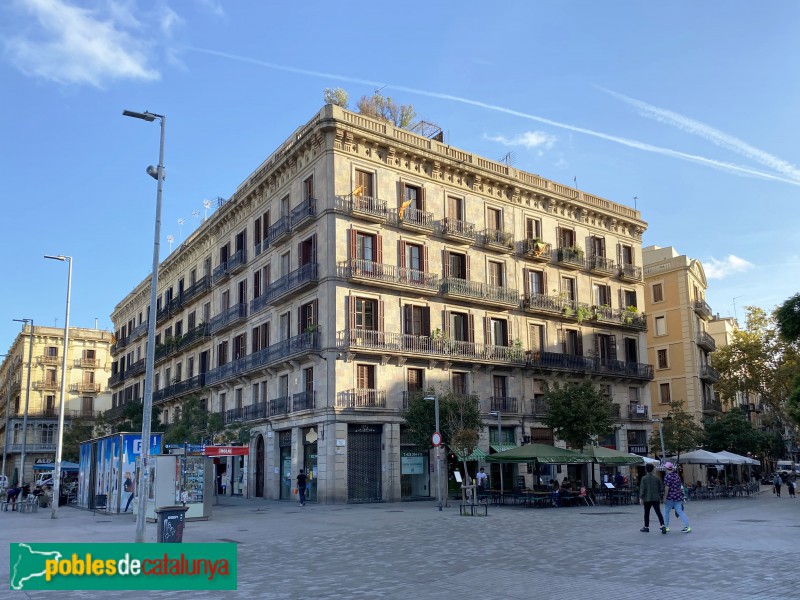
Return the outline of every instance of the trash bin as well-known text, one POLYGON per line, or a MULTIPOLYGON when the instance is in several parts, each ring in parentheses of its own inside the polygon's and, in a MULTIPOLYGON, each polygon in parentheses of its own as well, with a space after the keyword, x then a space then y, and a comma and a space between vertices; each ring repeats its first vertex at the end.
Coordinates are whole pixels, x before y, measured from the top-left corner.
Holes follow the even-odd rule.
POLYGON ((167 506, 154 509, 157 516, 157 543, 181 543, 184 529, 185 514, 189 509, 184 506, 167 506))

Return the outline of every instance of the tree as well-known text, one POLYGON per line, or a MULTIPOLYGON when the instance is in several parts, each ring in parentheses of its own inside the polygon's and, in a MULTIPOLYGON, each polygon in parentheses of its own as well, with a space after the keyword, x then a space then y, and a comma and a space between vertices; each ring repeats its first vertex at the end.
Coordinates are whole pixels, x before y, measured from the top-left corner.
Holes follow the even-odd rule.
POLYGON ((215 436, 224 430, 223 418, 217 413, 209 413, 201 404, 199 397, 195 396, 190 396, 183 402, 177 420, 168 429, 164 436, 164 442, 176 444, 183 443, 197 444, 213 440, 215 436))
POLYGON ((574 449, 581 449, 589 444, 597 436, 607 434, 613 430, 612 402, 606 397, 589 380, 578 384, 570 383, 560 386, 556 383, 552 386, 545 384, 544 399, 548 408, 546 416, 543 420, 544 424, 553 429, 555 436, 565 441, 574 449))
MULTIPOLYGON (((664 448, 667 455, 675 455, 679 458, 681 453, 695 449, 702 445, 705 439, 705 431, 701 425, 694 420, 692 416, 683 410, 683 401, 672 401, 670 405, 670 409, 666 417, 662 419, 661 425, 664 441, 664 448)), ((655 428, 651 433, 649 444, 651 448, 661 449, 660 432, 655 428)))
POLYGON ((389 97, 385 97, 377 91, 372 97, 362 96, 357 104, 357 108, 360 113, 370 117, 387 121, 401 128, 407 128, 416 117, 416 113, 412 105, 399 105, 389 97))
POLYGON ((756 454, 761 454, 768 451, 771 441, 771 436, 755 429, 747 418, 745 411, 737 407, 725 413, 719 419, 705 420, 704 425, 706 436, 706 444, 708 449, 715 452, 725 450, 738 454, 745 455, 749 453, 756 454))
MULTIPOLYGON (((124 420, 115 427, 116 431, 125 432, 141 432, 142 428, 143 414, 143 402, 130 401, 124 405, 122 415, 124 420)), ((161 409, 153 405, 151 412, 151 432, 158 432, 163 430, 160 420, 161 409)))
POLYGON ((345 109, 348 109, 349 95, 343 88, 336 87, 338 88, 325 88, 324 93, 324 100, 325 104, 331 104, 339 106, 345 109))
POLYGON ((775 317, 781 337, 788 343, 792 343, 800 341, 800 293, 798 293, 788 299, 780 306, 775 310, 775 317))
POLYGON ((85 441, 96 437, 94 424, 90 421, 78 418, 72 420, 70 427, 65 429, 62 446, 62 460, 75 462, 79 462, 80 456, 80 444, 85 441))

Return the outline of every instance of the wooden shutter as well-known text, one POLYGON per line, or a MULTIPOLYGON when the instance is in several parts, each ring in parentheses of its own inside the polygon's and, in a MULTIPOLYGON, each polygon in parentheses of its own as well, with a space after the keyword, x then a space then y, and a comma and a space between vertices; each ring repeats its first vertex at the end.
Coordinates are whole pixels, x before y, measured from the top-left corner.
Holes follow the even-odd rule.
POLYGON ((256 244, 260 243, 261 239, 261 221, 260 217, 256 217, 254 224, 254 243, 256 244))
POLYGON ((491 335, 491 318, 487 316, 483 318, 484 324, 484 343, 492 345, 494 344, 494 340, 491 335))
POLYGON ((611 360, 617 360, 617 354, 616 337, 613 335, 609 335, 609 356, 611 360))
POLYGON ((619 243, 616 244, 616 248, 617 262, 618 266, 623 266, 622 245, 619 243))
POLYGON ((469 341, 474 343, 475 341, 474 315, 470 314, 468 316, 468 331, 469 341))
POLYGON ((576 355, 579 356, 584 356, 583 352, 582 333, 581 331, 577 331, 577 346, 576 355))
POLYGON ((382 236, 376 233, 375 238, 375 243, 376 249, 375 258, 375 262, 379 263, 383 263, 382 244, 382 236))
POLYGON ((443 278, 448 278, 450 273, 450 251, 444 249, 442 252, 443 274, 443 278))
POLYGON ((311 252, 310 261, 314 263, 318 262, 317 261, 317 238, 316 234, 313 234, 310 239, 311 241, 311 252))
POLYGON ((423 273, 428 273, 428 249, 429 251, 428 246, 426 243, 423 247, 422 265, 422 269, 421 269, 423 273))
POLYGON ((407 304, 403 306, 403 334, 412 334, 412 311, 413 309, 411 305, 407 304))
POLYGON ((345 312, 347 324, 347 329, 351 330, 355 328, 355 302, 353 296, 345 296, 345 312))
POLYGON ((594 349, 595 355, 598 359, 601 357, 600 350, 600 338, 602 334, 596 333, 595 333, 593 337, 594 337, 594 349))
POLYGON ((422 335, 429 336, 431 332, 430 317, 430 306, 422 307, 422 335))
POLYGON ((355 229, 351 228, 347 230, 348 239, 349 255, 349 259, 353 260, 358 258, 357 239, 357 234, 355 229))
POLYGON ((513 339, 512 326, 512 319, 509 317, 507 320, 507 334, 506 345, 511 347, 513 339))
POLYGON ((522 272, 523 276, 523 284, 525 298, 531 296, 535 293, 532 289, 531 291, 530 280, 530 269, 523 268, 522 272))
POLYGON ((556 230, 556 234, 557 248, 560 249, 563 247, 561 231, 561 227, 557 225, 556 230))
POLYGON ((398 263, 401 269, 406 267, 406 251, 407 243, 401 240, 399 243, 399 259, 398 263))
POLYGON ((384 301, 380 300, 377 302, 378 316, 377 329, 380 333, 384 331, 384 301))
POLYGON ((471 281, 470 255, 466 253, 465 258, 465 263, 466 267, 465 278, 467 281, 471 281))
POLYGON ((304 256, 303 251, 303 243, 299 241, 297 252, 297 262, 298 268, 304 265, 309 260, 304 256))
POLYGON ((561 346, 563 355, 567 353, 566 342, 566 337, 565 332, 562 327, 557 330, 558 336, 558 342, 561 346))
POLYGON ((426 210, 426 196, 424 187, 420 187, 419 190, 418 205, 417 207, 421 212, 426 210))
POLYGON ((442 328, 445 336, 450 336, 451 332, 450 320, 450 316, 449 311, 443 309, 442 314, 442 322, 443 326, 442 328))
POLYGON ((546 270, 542 270, 542 281, 543 290, 542 292, 544 296, 549 295, 547 283, 547 274, 546 270))

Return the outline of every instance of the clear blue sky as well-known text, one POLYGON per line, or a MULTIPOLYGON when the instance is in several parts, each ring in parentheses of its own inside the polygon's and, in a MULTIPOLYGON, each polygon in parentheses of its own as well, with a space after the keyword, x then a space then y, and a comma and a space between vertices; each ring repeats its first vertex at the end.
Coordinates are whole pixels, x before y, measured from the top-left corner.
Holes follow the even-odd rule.
POLYGON ((772 308, 800 289, 798 229, 800 107, 800 2, 705 1, 445 2, 280 2, 204 0, 7 0, 0 4, 0 76, 3 201, 1 223, 3 293, 0 297, 0 352, 6 351, 20 327, 12 318, 33 318, 39 324, 63 326, 67 265, 42 259, 44 253, 74 256, 71 325, 110 328, 113 307, 150 272, 156 186, 144 168, 157 162, 159 125, 122 117, 123 108, 168 115, 161 259, 169 254, 168 234, 180 243, 204 216, 203 199, 228 196, 294 130, 317 112, 324 87, 345 87, 354 101, 378 88, 398 101, 413 104, 421 118, 441 125, 450 144, 496 160, 513 151, 517 167, 621 203, 636 204, 649 224, 643 243, 671 246, 703 262, 710 278, 707 299, 716 313, 743 316, 745 304, 772 308))

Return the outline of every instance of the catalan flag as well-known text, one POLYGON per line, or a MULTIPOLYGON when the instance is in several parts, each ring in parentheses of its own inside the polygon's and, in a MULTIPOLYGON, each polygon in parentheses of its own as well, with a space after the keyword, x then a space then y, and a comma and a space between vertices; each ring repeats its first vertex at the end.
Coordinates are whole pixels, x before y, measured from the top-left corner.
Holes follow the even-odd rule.
POLYGON ((412 200, 405 200, 401 205, 398 210, 398 216, 400 221, 404 220, 403 219, 403 216, 405 212, 409 207, 412 203, 412 200))
POLYGON ((350 195, 353 196, 359 196, 363 195, 364 188, 363 184, 357 187, 352 191, 350 195))

